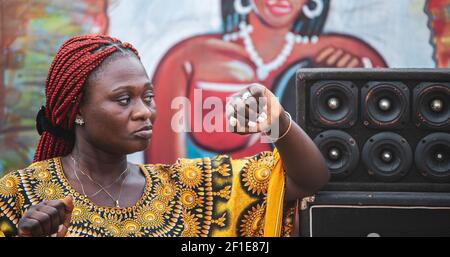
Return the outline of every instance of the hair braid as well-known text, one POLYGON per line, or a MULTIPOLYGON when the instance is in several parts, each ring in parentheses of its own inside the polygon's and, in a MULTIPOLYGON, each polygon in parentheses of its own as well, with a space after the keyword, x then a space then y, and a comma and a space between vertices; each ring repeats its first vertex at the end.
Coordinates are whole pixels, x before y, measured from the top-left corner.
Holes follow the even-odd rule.
MULTIPOLYGON (((51 126, 60 127, 74 134, 74 122, 84 91, 88 78, 109 56, 118 51, 129 50, 139 58, 139 54, 131 44, 122 42, 115 38, 103 35, 86 35, 74 37, 66 41, 61 47, 57 53, 49 69, 48 76, 46 80, 46 106, 44 115, 47 121, 51 123, 51 126)), ((47 131, 43 131, 37 145, 34 158, 34 162, 60 156, 66 155, 72 151, 75 141, 74 137, 58 137, 47 131)))

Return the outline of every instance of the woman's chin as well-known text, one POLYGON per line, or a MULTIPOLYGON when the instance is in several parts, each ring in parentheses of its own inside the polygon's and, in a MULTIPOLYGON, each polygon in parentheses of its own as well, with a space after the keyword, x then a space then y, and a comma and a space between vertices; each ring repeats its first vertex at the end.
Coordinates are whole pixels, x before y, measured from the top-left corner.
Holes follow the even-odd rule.
POLYGON ((287 15, 283 17, 277 17, 273 15, 269 14, 266 14, 265 17, 261 17, 263 22, 264 23, 270 27, 275 28, 280 28, 278 29, 285 28, 291 28, 295 20, 296 16, 294 15, 287 15))
POLYGON ((138 143, 133 144, 128 150, 127 148, 127 154, 132 154, 138 152, 140 152, 146 150, 149 145, 150 141, 150 140, 146 141, 142 141, 138 143))

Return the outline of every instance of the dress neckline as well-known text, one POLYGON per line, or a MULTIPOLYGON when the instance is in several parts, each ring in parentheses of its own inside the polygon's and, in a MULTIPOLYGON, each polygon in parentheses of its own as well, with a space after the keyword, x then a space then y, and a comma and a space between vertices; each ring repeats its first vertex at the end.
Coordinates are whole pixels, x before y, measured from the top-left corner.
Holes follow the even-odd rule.
POLYGON ((132 211, 144 205, 144 201, 148 198, 148 194, 149 196, 151 190, 152 180, 150 175, 146 168, 141 164, 137 165, 144 176, 146 181, 145 187, 143 192, 140 198, 133 206, 125 207, 101 206, 95 203, 74 188, 73 188, 63 171, 63 169, 61 157, 56 157, 52 159, 54 160, 56 172, 58 177, 69 192, 70 194, 79 199, 83 202, 94 207, 96 209, 100 210, 100 211, 104 210, 110 212, 121 212, 132 211))

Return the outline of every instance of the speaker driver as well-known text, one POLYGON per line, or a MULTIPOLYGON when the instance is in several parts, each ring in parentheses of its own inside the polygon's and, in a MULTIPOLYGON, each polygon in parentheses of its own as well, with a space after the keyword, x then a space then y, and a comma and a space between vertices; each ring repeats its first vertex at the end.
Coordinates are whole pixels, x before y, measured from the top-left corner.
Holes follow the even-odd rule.
POLYGON ((361 99, 363 108, 362 112, 364 124, 369 127, 380 128, 400 128, 408 122, 409 112, 408 105, 409 107, 409 88, 403 84, 398 82, 369 82, 366 86, 362 88, 362 97, 361 99))
POLYGON ((357 104, 357 100, 358 94, 357 89, 351 82, 341 81, 324 81, 315 83, 311 88, 310 94, 311 98, 310 107, 312 115, 312 122, 317 126, 323 127, 346 128, 353 126, 356 122, 357 104))
POLYGON ((434 181, 441 182, 446 182, 450 181, 450 134, 446 133, 433 133, 421 139, 416 148, 415 155, 415 162, 418 169, 422 174, 424 176, 434 181))
POLYGON ((414 114, 416 126, 420 127, 424 127, 432 129, 446 129, 450 128, 450 84, 421 83, 414 90, 414 114))
POLYGON ((316 136, 317 137, 313 140, 318 147, 325 159, 330 172, 333 178, 340 178, 347 177, 356 167, 358 163, 359 159, 359 150, 355 140, 348 134, 342 131, 334 130, 328 130, 316 136))
POLYGON ((410 146, 404 138, 397 134, 390 132, 384 132, 376 134, 372 137, 364 144, 362 154, 362 159, 367 169, 369 174, 378 180, 388 182, 396 181, 405 176, 408 172, 412 163, 412 151, 410 146))

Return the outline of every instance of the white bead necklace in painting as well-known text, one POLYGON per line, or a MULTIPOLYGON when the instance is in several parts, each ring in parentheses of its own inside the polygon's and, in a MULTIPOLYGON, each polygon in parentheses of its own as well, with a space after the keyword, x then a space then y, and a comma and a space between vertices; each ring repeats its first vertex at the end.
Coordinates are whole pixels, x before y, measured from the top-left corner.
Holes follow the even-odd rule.
POLYGON ((312 36, 311 38, 308 36, 295 35, 294 33, 288 32, 285 37, 286 42, 283 48, 279 54, 271 61, 267 63, 264 63, 263 60, 257 51, 250 36, 253 31, 252 25, 249 25, 242 21, 239 25, 239 31, 223 35, 223 41, 235 41, 239 39, 239 38, 243 39, 244 46, 247 53, 248 53, 251 60, 255 65, 257 69, 256 73, 259 80, 265 80, 272 71, 277 69, 282 66, 290 55, 293 49, 295 44, 316 44, 320 38, 317 36, 312 36))

